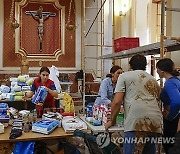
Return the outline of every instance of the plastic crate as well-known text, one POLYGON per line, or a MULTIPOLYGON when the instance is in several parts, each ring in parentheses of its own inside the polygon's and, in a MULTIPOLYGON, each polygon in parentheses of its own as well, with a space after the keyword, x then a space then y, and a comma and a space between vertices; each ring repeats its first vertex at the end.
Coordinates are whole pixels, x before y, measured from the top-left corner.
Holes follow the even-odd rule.
POLYGON ((114 51, 117 52, 130 49, 132 48, 139 47, 139 38, 137 37, 120 37, 122 38, 115 39, 114 42, 114 51))

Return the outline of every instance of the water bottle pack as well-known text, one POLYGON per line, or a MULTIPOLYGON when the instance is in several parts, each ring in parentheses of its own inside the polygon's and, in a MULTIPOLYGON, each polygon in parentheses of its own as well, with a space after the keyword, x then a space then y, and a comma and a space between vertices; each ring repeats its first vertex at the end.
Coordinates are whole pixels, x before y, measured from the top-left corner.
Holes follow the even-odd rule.
POLYGON ((8 105, 7 103, 0 103, 0 122, 3 123, 8 123, 9 121, 9 116, 7 115, 8 105))
POLYGON ((42 103, 43 104, 46 98, 48 93, 44 86, 40 86, 35 94, 32 98, 32 103, 37 104, 42 103))

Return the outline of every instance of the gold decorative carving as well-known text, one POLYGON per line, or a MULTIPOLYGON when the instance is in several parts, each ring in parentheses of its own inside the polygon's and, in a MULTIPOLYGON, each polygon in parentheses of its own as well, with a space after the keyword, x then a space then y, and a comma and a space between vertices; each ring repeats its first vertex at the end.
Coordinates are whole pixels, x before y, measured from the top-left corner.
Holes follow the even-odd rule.
MULTIPOLYGON (((71 12, 72 8, 72 4, 73 0, 70 0, 69 10, 68 13, 68 17, 66 25, 66 29, 69 30, 75 30, 76 29, 76 25, 72 24, 70 21, 71 12)), ((75 13, 75 9, 73 10, 74 12, 72 13, 75 13)))
MULTIPOLYGON (((152 0, 152 3, 161 3, 161 0, 152 0)), ((164 1, 167 2, 167 0, 164 1)))
POLYGON ((14 6, 15 0, 12 0, 11 9, 9 19, 9 23, 12 28, 15 29, 19 27, 19 23, 18 25, 17 21, 14 16, 14 6))
POLYGON ((20 42, 21 32, 19 28, 15 29, 15 53, 19 54, 23 57, 26 57, 28 61, 58 61, 59 56, 65 53, 65 7, 60 5, 58 0, 23 0, 20 2, 16 2, 15 5, 15 16, 17 20, 18 23, 20 23, 20 27, 21 27, 22 24, 21 19, 21 8, 26 5, 30 2, 36 2, 40 4, 46 3, 50 3, 56 6, 59 10, 61 15, 60 18, 61 29, 60 30, 61 35, 60 38, 61 42, 60 43, 61 48, 56 50, 49 54, 45 53, 39 53, 37 50, 37 53, 33 54, 28 53, 25 49, 20 46, 20 42))
POLYGON ((21 63, 21 75, 27 75, 29 72, 29 62, 26 57, 22 56, 21 63))

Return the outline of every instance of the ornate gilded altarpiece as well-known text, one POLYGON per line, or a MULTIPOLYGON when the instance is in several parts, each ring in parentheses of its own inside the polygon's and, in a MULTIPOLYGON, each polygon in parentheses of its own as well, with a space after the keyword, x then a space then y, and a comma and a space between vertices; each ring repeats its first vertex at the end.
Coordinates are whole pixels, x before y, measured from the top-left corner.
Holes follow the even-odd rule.
MULTIPOLYGON (((70 2, 72 0, 15 0, 15 10, 14 14, 16 19, 20 25, 15 30, 9 26, 9 18, 11 7, 12 0, 4 0, 4 18, 3 55, 2 59, 3 61, 3 68, 13 67, 17 67, 21 66, 21 60, 17 57, 27 56, 29 63, 29 67, 39 67, 41 64, 49 67, 53 65, 57 67, 70 68, 76 68, 76 30, 68 30, 65 26, 66 22, 67 24, 70 2), (34 20, 31 15, 24 13, 27 11, 37 11, 39 8, 39 6, 42 6, 44 12, 51 12, 56 14, 56 15, 47 19, 44 23, 44 32, 42 46, 42 52, 39 51, 38 21, 34 20)), ((73 9, 70 16, 70 21, 74 24, 76 23, 75 10, 73 9)), ((75 1, 73 0, 72 8, 75 8, 75 1)))
POLYGON ((65 52, 65 18, 65 7, 60 5, 58 0, 23 0, 20 2, 16 2, 15 5, 15 14, 17 21, 20 25, 20 28, 15 29, 15 52, 20 54, 21 55, 26 57, 30 61, 49 60, 53 61, 57 61, 59 56, 65 52), (32 15, 34 12, 34 14, 38 11, 39 7, 43 7, 43 12, 49 14, 51 13, 55 15, 53 16, 48 16, 48 19, 43 22, 43 36, 41 50, 40 52, 40 41, 38 31, 38 25, 40 24, 38 20, 33 19, 32 15), (29 14, 26 12, 30 12, 29 14))

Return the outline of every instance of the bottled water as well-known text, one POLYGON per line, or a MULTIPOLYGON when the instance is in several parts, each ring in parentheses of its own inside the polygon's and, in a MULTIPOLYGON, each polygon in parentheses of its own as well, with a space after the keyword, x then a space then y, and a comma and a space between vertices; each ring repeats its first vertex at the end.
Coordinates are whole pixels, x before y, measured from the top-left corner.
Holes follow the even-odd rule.
POLYGON ((121 127, 125 126, 124 125, 124 114, 120 113, 119 113, 116 118, 116 126, 121 127))

